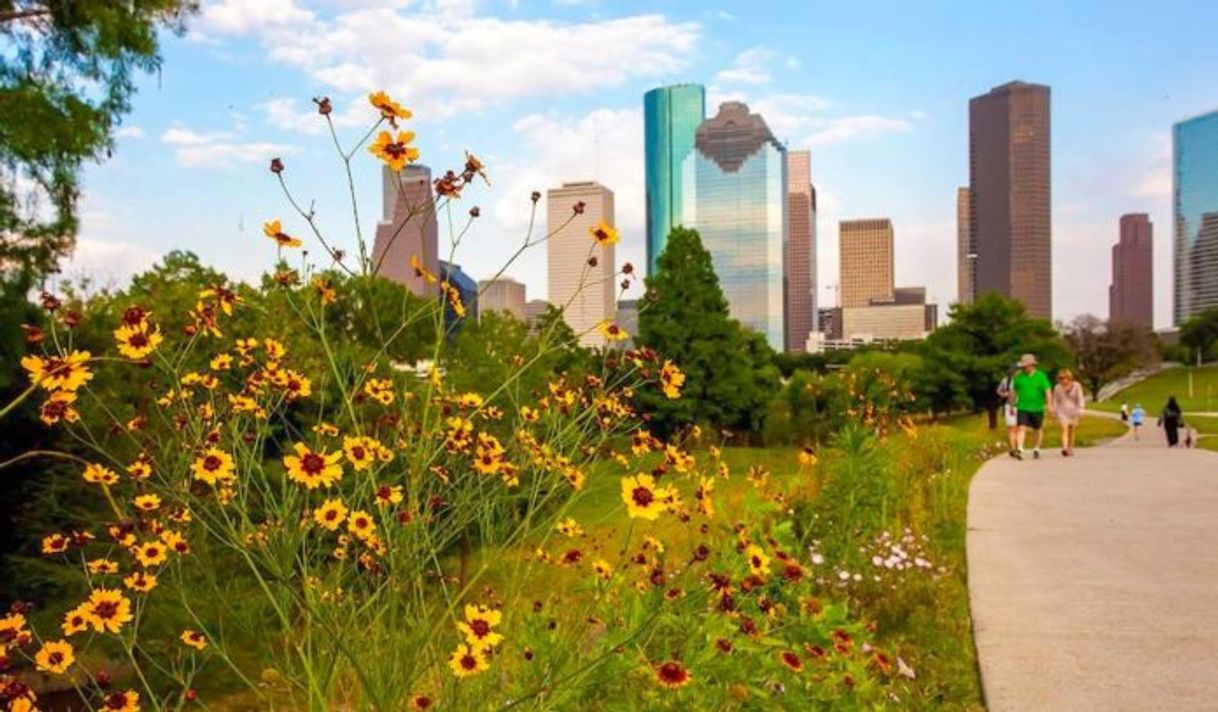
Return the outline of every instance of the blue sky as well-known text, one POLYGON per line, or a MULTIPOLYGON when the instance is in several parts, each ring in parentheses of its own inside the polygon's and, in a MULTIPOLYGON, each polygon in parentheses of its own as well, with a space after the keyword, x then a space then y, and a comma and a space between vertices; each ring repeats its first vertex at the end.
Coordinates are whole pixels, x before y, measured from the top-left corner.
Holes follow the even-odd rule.
MULTIPOLYGON (((476 277, 492 273, 521 240, 529 215, 528 193, 567 180, 598 179, 616 192, 620 260, 644 263, 641 95, 654 85, 698 81, 708 88, 708 111, 726 98, 746 100, 791 148, 810 148, 822 210, 818 220, 821 284, 837 283, 837 220, 888 215, 895 224, 898 283, 926 286, 945 305, 955 297, 955 190, 967 182, 967 100, 1013 78, 1052 86, 1055 316, 1106 312, 1110 249, 1122 212, 1149 212, 1156 227, 1156 310, 1160 327, 1170 320, 1170 126, 1177 120, 1218 108, 1218 48, 1213 44, 1218 2, 788 2, 758 3, 608 0, 207 0, 186 36, 165 38, 163 71, 143 79, 112 159, 86 171, 81 247, 66 273, 116 285, 172 248, 188 249, 237 278, 252 279, 273 261, 273 245, 259 234, 261 221, 282 216, 288 229, 303 233, 265 167, 271 155, 283 156, 296 195, 315 202, 325 233, 339 245, 355 246, 343 175, 309 99, 328 94, 347 141, 357 139, 372 116, 364 98, 370 89, 384 88, 413 110, 423 162, 435 169, 457 168, 467 148, 487 161, 493 186, 465 196, 463 208, 479 204, 483 216, 455 258, 476 277)), ((363 227, 368 235, 380 210, 377 167, 371 155, 356 158, 363 227)), ((544 297, 544 255, 538 250, 509 270, 544 297)))

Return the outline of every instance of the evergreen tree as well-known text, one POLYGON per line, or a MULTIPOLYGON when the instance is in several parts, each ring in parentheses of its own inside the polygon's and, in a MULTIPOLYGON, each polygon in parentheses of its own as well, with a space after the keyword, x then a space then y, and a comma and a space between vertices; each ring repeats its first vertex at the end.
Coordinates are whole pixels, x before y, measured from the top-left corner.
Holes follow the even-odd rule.
POLYGON ((767 405, 778 386, 778 370, 773 364, 773 354, 760 335, 751 335, 729 315, 728 304, 720 288, 711 259, 695 230, 678 227, 671 232, 665 249, 658 259, 658 271, 645 279, 646 293, 639 319, 638 344, 652 348, 678 365, 686 376, 682 398, 672 401, 650 388, 640 393, 641 403, 652 415, 653 428, 664 435, 686 424, 695 423, 734 431, 759 432, 767 405))

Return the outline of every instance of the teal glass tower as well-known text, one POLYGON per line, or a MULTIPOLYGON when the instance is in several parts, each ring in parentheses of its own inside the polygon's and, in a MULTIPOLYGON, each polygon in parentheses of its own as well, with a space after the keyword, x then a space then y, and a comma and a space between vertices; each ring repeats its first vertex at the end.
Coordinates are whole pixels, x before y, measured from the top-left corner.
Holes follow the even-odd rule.
POLYGON ((771 347, 780 352, 785 349, 787 258, 789 247, 787 149, 775 139, 762 117, 739 101, 722 103, 717 115, 704 121, 696 132, 695 146, 682 167, 682 224, 697 229, 712 261, 733 318, 764 336, 771 347))
POLYGON ((683 211, 681 167, 693 148, 697 130, 705 116, 705 91, 703 86, 695 84, 680 84, 653 89, 644 95, 646 223, 648 274, 654 274, 671 229, 680 224, 683 211))
POLYGON ((1174 218, 1175 229, 1174 272, 1174 323, 1178 325, 1206 309, 1218 307, 1218 110, 1177 123, 1173 126, 1174 218))

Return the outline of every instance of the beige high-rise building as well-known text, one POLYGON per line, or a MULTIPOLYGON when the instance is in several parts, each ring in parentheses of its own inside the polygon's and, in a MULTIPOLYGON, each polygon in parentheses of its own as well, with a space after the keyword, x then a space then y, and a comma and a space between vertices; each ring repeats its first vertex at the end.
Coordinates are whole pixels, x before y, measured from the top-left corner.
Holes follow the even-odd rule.
POLYGON ((492 310, 505 312, 521 320, 525 320, 526 290, 526 285, 504 275, 494 279, 483 280, 478 283, 479 293, 479 314, 483 315, 492 310))
POLYGON ((792 150, 787 152, 789 241, 787 253, 785 302, 786 324, 786 347, 788 351, 804 352, 808 334, 816 329, 816 194, 812 185, 810 167, 810 152, 805 150, 792 150))
POLYGON ((969 187, 959 187, 957 193, 957 274, 958 280, 957 301, 962 304, 969 304, 975 299, 975 266, 977 258, 976 246, 972 240, 971 223, 971 195, 969 187))
POLYGON ((894 301, 894 267, 893 250, 894 236, 891 221, 886 218, 841 221, 839 225, 840 255, 840 306, 844 308, 869 306, 874 303, 888 303, 894 301))
POLYGON ((594 181, 568 183, 547 192, 547 251, 548 301, 563 310, 565 322, 580 336, 580 344, 586 346, 604 346, 605 340, 596 327, 602 322, 615 319, 616 262, 614 245, 599 246, 589 231, 602 220, 614 226, 614 195, 612 191, 594 181), (575 206, 582 202, 584 206, 582 213, 573 215, 575 206))
POLYGON ((383 170, 383 220, 378 223, 372 253, 372 267, 379 275, 402 284, 415 294, 433 296, 437 293, 411 265, 412 257, 418 257, 421 264, 434 275, 439 273, 437 221, 434 212, 430 169, 423 165, 416 164, 405 167, 400 173, 391 172, 386 166, 383 170))

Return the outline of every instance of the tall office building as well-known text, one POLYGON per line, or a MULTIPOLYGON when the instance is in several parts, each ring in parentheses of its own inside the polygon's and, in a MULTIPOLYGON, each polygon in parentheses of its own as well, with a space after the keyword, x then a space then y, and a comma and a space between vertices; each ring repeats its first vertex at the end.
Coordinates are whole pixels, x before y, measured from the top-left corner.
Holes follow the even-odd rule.
POLYGON ((869 306, 878 303, 895 302, 893 245, 894 237, 891 221, 886 218, 841 221, 839 225, 840 278, 840 306, 844 308, 869 306))
POLYGON ((671 228, 681 223, 684 208, 681 176, 683 163, 693 149, 697 129, 705 117, 705 89, 699 84, 682 84, 653 89, 644 95, 646 230, 646 245, 648 274, 654 274, 657 268, 657 261, 664 248, 671 228))
POLYGON ((1124 215, 1119 219, 1120 234, 1118 243, 1112 247, 1112 282, 1109 288, 1109 320, 1140 325, 1149 329, 1153 328, 1153 226, 1146 213, 1124 215))
POLYGON ((1016 81, 994 88, 988 93, 969 100, 970 131, 969 140, 970 179, 970 239, 976 248, 975 273, 976 294, 993 291, 1022 301, 1033 317, 1052 318, 1052 300, 1050 126, 1050 89, 1046 86, 1016 81))
POLYGON ((526 285, 507 276, 502 276, 492 279, 478 281, 480 314, 485 314, 490 311, 498 311, 507 313, 520 320, 525 320, 526 290, 526 285))
POLYGON ((787 255, 786 310, 786 350, 803 352, 809 333, 816 330, 816 218, 815 193, 811 182, 810 151, 788 151, 787 158, 788 186, 788 215, 789 245, 787 255))
POLYGON ((1175 286, 1174 320, 1177 327, 1189 318, 1209 308, 1218 307, 1218 110, 1177 123, 1173 126, 1174 200, 1174 268, 1175 286))
POLYGON ((970 188, 962 187, 957 190, 957 273, 958 280, 957 293, 957 301, 962 304, 970 304, 975 296, 975 262, 977 258, 976 247, 973 241, 970 227, 971 219, 971 207, 970 188))
POLYGON ((602 220, 614 226, 614 193, 595 181, 566 183, 547 192, 547 232, 551 235, 547 242, 548 296, 551 303, 563 310, 564 320, 580 337, 580 343, 585 346, 604 346, 606 341, 596 328, 602 321, 615 319, 616 262, 614 245, 600 246, 590 234, 590 229, 602 220), (573 215, 575 204, 584 203, 583 213, 573 215))
POLYGON ((763 118, 739 101, 722 103, 717 115, 702 122, 696 133, 694 150, 685 160, 682 170, 683 224, 696 228, 710 255, 733 317, 764 336, 774 350, 784 350, 786 340, 784 301, 788 239, 788 188, 786 148, 773 137, 763 118))
POLYGON ((372 265, 381 276, 404 285, 416 295, 435 296, 435 287, 428 285, 423 277, 417 274, 411 263, 413 257, 418 257, 421 264, 434 275, 439 273, 437 221, 434 212, 430 169, 417 163, 406 167, 398 174, 384 167, 382 172, 383 196, 382 220, 377 225, 372 253, 372 265))

